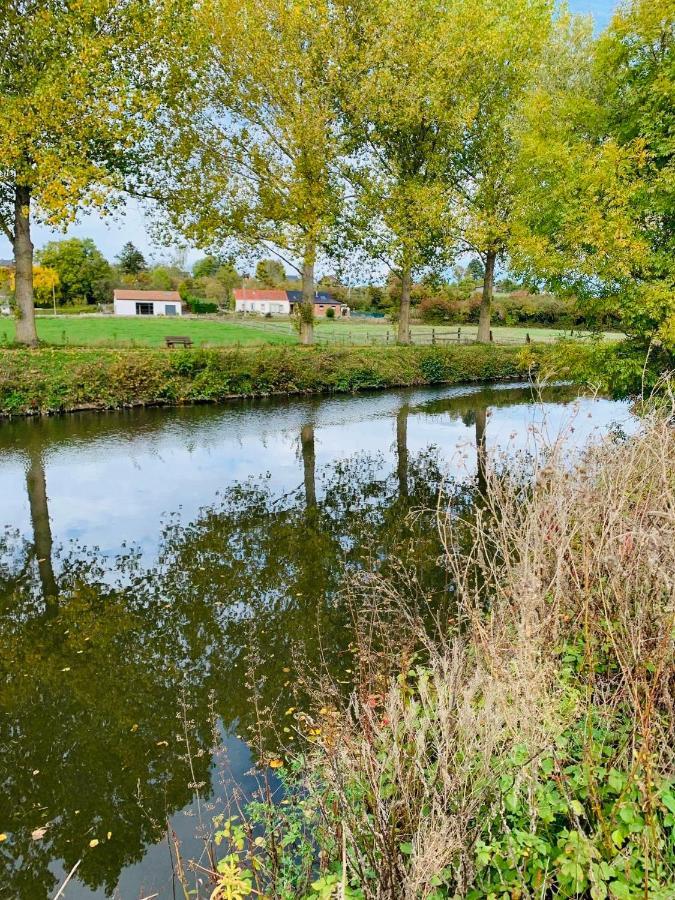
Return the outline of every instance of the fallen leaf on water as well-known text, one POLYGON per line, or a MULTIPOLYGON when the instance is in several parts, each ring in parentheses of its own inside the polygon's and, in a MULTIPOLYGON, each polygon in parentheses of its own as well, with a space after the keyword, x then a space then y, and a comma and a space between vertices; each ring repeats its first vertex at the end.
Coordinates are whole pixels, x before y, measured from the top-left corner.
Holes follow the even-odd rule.
POLYGON ((94 838, 95 839, 90 840, 89 845, 90 848, 94 848, 95 847, 99 844, 99 840, 94 838))
POLYGON ((68 666, 61 669, 62 672, 66 672, 70 671, 70 667, 68 666))
POLYGON ((269 764, 271 769, 277 769, 283 767, 284 763, 281 759, 272 759, 269 764))
POLYGON ((156 746, 168 746, 168 741, 164 740, 157 742, 156 746))
POLYGON ((40 840, 45 834, 47 830, 47 826, 42 826, 32 831, 31 836, 33 840, 40 840))
POLYGON ((0 833, 0 843, 6 841, 7 839, 7 834, 5 833, 0 833))
POLYGON ((40 770, 38 769, 34 769, 32 773, 34 775, 38 775, 40 770))
POLYGON ((283 667, 282 671, 285 673, 289 673, 290 672, 290 668, 288 667, 283 667))
POLYGON ((290 715, 294 713, 296 709, 295 707, 291 707, 286 711, 285 715, 290 715))
POLYGON ((110 831, 108 831, 107 834, 107 839, 110 840, 112 836, 112 832, 110 831))
POLYGON ((138 730, 139 726, 136 722, 131 728, 131 732, 135 732, 138 730))

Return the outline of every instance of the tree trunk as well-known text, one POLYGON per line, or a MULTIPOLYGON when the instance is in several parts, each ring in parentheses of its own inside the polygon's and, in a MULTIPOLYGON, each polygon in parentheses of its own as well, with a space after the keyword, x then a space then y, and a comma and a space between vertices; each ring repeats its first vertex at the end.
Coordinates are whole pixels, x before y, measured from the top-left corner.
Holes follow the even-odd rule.
POLYGON ((486 437, 487 409, 486 405, 476 409, 475 416, 475 437, 477 456, 477 481, 480 494, 484 496, 487 488, 487 460, 486 437))
POLYGON ((311 424, 305 424, 301 430, 301 444, 306 504, 307 509, 316 507, 315 457, 314 426, 311 424))
POLYGON ((17 185, 15 189, 14 255, 16 268, 15 275, 15 297, 19 315, 16 324, 16 342, 30 346, 37 346, 38 341, 35 322, 33 286, 33 247, 30 234, 30 188, 17 185))
POLYGON ((410 344, 410 304, 412 281, 411 273, 409 268, 404 268, 401 274, 401 296, 398 327, 398 342, 402 344, 410 344))
POLYGON ((491 311, 491 307, 494 289, 494 277, 496 258, 496 252, 490 249, 486 256, 485 275, 480 309, 478 333, 477 338, 479 342, 489 343, 490 339, 491 311))
POLYGON ((26 481, 33 532, 34 549, 37 557, 40 580, 45 608, 48 613, 56 611, 58 590, 52 562, 52 538, 48 506, 44 465, 39 451, 31 451, 26 481))
POLYGON ((397 466, 397 472, 399 487, 399 497, 404 498, 408 496, 408 465, 407 432, 408 406, 404 404, 397 413, 396 426, 397 466))
POLYGON ((313 329, 315 286, 315 270, 316 248, 313 240, 308 240, 303 261, 302 288, 303 297, 302 301, 300 332, 300 340, 302 344, 308 345, 313 343, 313 329))

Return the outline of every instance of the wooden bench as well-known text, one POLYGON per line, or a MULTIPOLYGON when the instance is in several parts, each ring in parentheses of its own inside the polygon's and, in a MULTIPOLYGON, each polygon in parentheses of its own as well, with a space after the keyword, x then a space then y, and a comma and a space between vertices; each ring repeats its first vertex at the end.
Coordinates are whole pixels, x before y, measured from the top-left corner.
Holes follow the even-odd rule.
POLYGON ((168 348, 179 347, 190 348, 193 344, 192 339, 188 336, 166 336, 165 341, 168 348))

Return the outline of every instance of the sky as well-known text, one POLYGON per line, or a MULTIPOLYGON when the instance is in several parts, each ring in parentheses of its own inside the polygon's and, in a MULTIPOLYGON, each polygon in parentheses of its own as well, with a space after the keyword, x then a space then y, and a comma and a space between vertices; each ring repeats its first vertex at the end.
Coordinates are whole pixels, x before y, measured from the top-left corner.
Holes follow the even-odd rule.
MULTIPOLYGON (((82 237, 91 237, 108 260, 113 261, 125 243, 130 240, 143 252, 148 261, 168 260, 175 256, 178 248, 169 248, 153 243, 148 226, 148 219, 141 205, 136 201, 129 201, 124 213, 117 214, 114 218, 103 219, 95 213, 82 215, 76 224, 68 228, 65 236, 82 237)), ((613 10, 618 4, 617 0, 568 0, 568 5, 573 12, 593 14, 598 29, 605 27, 608 23, 613 10)), ((63 234, 41 226, 35 226, 33 230, 33 241, 37 250, 50 240, 62 238, 63 234)), ((0 234, 0 259, 12 259, 11 244, 0 234)), ((189 248, 184 259, 189 265, 204 253, 189 248)))

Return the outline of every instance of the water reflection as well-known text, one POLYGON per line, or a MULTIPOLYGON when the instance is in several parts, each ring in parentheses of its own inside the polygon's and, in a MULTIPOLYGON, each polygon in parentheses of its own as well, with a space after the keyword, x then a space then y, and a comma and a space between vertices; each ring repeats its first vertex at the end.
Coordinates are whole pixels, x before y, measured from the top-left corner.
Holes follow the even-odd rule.
MULTIPOLYGON (((286 707, 304 702, 294 676, 297 664, 348 669, 349 618, 339 595, 347 572, 367 567, 387 572, 399 558, 439 604, 449 593, 434 521, 438 494, 458 447, 472 439, 477 452, 454 489, 458 504, 468 510, 484 486, 486 446, 495 438, 532 420, 529 389, 461 392, 444 390, 300 404, 266 404, 228 410, 188 410, 0 426, 0 484, 9 485, 9 506, 28 513, 19 535, 9 528, 0 541, 0 610, 2 621, 0 724, 1 762, 0 830, 9 836, 0 846, 0 896, 30 898, 51 897, 64 873, 82 859, 69 898, 111 893, 119 884, 124 898, 155 892, 171 897, 169 856, 148 853, 180 810, 214 790, 211 748, 213 717, 221 722, 237 775, 242 780, 251 758, 239 738, 254 728, 253 693, 280 728, 286 707), (161 522, 152 505, 155 485, 161 497, 168 477, 173 482, 172 502, 161 522), (58 483, 66 477, 77 516, 76 530, 58 483), (102 553, 87 535, 102 536, 116 551, 102 553), (147 509, 132 504, 151 482, 147 509), (107 503, 87 505, 87 489, 107 503), (27 469, 25 480, 16 478, 19 457, 27 469), (110 472, 123 473, 130 482, 115 481, 110 472), (104 484, 92 484, 92 468, 104 484), (134 455, 136 469, 125 464, 134 455)), ((610 404, 593 408, 600 425, 626 413, 610 404)), ((569 392, 557 391, 553 402, 570 400, 569 392)))

